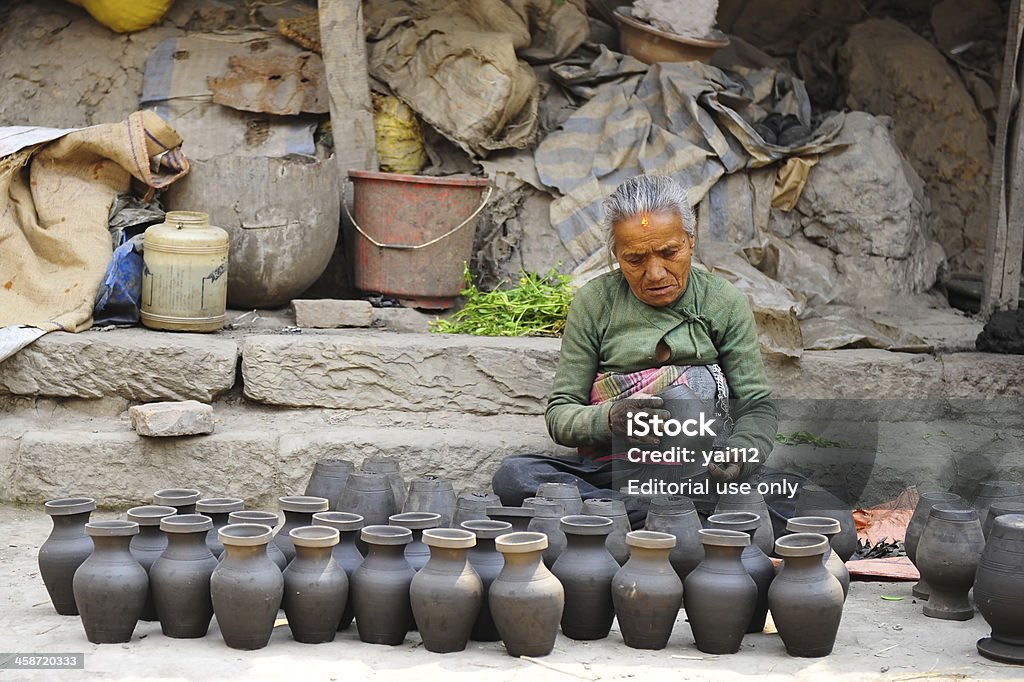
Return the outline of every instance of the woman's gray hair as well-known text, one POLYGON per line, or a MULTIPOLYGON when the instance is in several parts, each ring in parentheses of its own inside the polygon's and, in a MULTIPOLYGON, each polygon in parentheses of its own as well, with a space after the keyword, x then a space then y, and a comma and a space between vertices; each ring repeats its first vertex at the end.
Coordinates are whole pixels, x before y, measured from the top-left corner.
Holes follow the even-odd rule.
POLYGON ((673 213, 680 218, 684 230, 690 237, 694 237, 696 218, 686 190, 671 177, 658 175, 638 175, 620 184, 615 190, 603 203, 604 224, 606 229, 608 248, 614 252, 614 235, 613 228, 616 223, 643 213, 673 213))

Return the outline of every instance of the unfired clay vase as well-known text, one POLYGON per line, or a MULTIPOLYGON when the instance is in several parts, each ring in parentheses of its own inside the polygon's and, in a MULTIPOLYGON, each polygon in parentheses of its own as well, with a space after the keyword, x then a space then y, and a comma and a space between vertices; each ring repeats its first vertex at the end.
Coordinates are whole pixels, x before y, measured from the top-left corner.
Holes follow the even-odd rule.
POLYGON ((988 539, 993 525, 996 518, 1003 515, 1010 514, 1024 514, 1024 502, 1008 501, 995 501, 989 507, 987 514, 984 518, 982 527, 984 538, 988 539))
POLYGON ((704 559, 705 551, 699 539, 698 532, 701 528, 701 522, 693 503, 686 497, 668 496, 653 498, 645 523, 646 530, 671 534, 676 538, 676 544, 670 553, 670 560, 682 582, 704 559))
POLYGON ((550 500, 561 504, 563 508, 563 516, 568 515, 582 515, 583 503, 580 492, 577 486, 572 484, 548 482, 550 483, 543 483, 538 487, 535 497, 550 500))
POLYGON ((784 558, 784 562, 769 591, 769 605, 775 624, 789 654, 798 657, 822 657, 832 652, 842 616, 844 599, 840 583, 825 567, 822 557, 830 548, 827 537, 812 533, 796 533, 777 539, 775 553, 784 558))
MULTIPOLYGON (((339 542, 334 546, 332 551, 335 561, 346 573, 349 583, 355 571, 362 563, 364 557, 356 544, 357 537, 365 524, 361 516, 344 512, 322 512, 313 515, 314 524, 330 527, 339 531, 339 542)), ((338 630, 345 630, 350 626, 354 616, 352 599, 346 599, 345 606, 338 626, 338 630)))
POLYGON ((474 641, 490 642, 501 640, 491 615, 488 597, 490 586, 501 571, 505 560, 495 547, 495 538, 513 531, 510 523, 488 520, 472 520, 463 522, 462 528, 474 533, 477 539, 476 545, 468 551, 467 558, 481 579, 483 588, 483 597, 479 614, 474 624, 470 638, 474 641))
POLYGON ((425 512, 436 513, 440 515, 439 527, 447 527, 451 526, 455 510, 456 500, 454 489, 450 480, 436 475, 427 475, 414 478, 410 481, 407 497, 403 508, 403 512, 425 512))
POLYGON ((705 558, 687 577, 684 583, 684 606, 698 650, 711 654, 731 654, 737 652, 756 608, 758 593, 757 586, 744 567, 741 557, 743 549, 750 544, 750 536, 745 532, 715 529, 701 529, 698 534, 705 549, 705 558))
MULTIPOLYGON (((963 507, 967 505, 958 494, 941 491, 927 491, 921 493, 905 534, 904 546, 908 559, 917 567, 916 555, 921 536, 925 526, 931 507, 937 504, 952 504, 963 507)), ((927 600, 930 593, 930 589, 925 580, 921 579, 912 588, 913 596, 917 598, 927 600)))
POLYGON ((372 525, 363 527, 361 534, 369 549, 363 562, 353 575, 350 584, 350 597, 353 601, 355 620, 360 639, 364 642, 397 646, 403 642, 410 628, 413 619, 409 592, 410 585, 415 572, 405 558, 404 549, 412 540, 412 532, 407 527, 372 525))
POLYGON ((511 524, 514 532, 526 532, 531 519, 534 517, 535 513, 534 509, 530 507, 511 507, 501 506, 499 507, 489 507, 486 511, 488 518, 494 520, 507 522, 511 524))
POLYGON ((726 512, 713 515, 708 519, 709 528, 714 528, 746 532, 751 539, 751 544, 743 548, 741 561, 758 588, 756 607, 746 630, 747 633, 755 633, 763 631, 768 610, 767 593, 776 572, 771 561, 754 541, 754 536, 762 523, 758 514, 753 512, 726 512))
POLYGON ((1024 483, 1006 480, 989 480, 979 484, 974 500, 973 505, 977 512, 979 519, 984 520, 987 515, 989 507, 995 502, 1019 502, 1024 501, 1024 483))
POLYGON ((337 511, 358 514, 364 518, 365 525, 386 525, 390 516, 399 512, 400 508, 396 502, 395 489, 385 473, 370 473, 361 471, 351 473, 339 500, 337 511))
POLYGON ((77 497, 51 500, 46 502, 44 506, 46 512, 51 518, 53 526, 49 536, 39 549, 38 563, 41 576, 55 610, 61 615, 79 615, 73 592, 73 577, 76 570, 93 552, 93 540, 86 534, 85 527, 96 507, 95 499, 77 497))
POLYGON ((289 562, 295 557, 295 551, 289 532, 296 528, 312 525, 312 517, 314 513, 328 511, 328 499, 320 497, 300 496, 285 496, 279 498, 279 505, 285 516, 285 521, 273 540, 289 562))
POLYGON ((578 640, 593 640, 607 637, 614 618, 614 607, 611 594, 611 582, 620 567, 608 551, 605 542, 613 527, 613 521, 604 517, 585 515, 572 515, 562 517, 560 522, 567 541, 566 547, 550 570, 564 587, 564 608, 561 620, 562 632, 568 637, 578 640))
POLYGON ((757 513, 761 519, 761 525, 755 533, 754 540, 766 555, 771 555, 774 548, 774 531, 766 503, 762 494, 755 490, 745 494, 741 493, 724 495, 720 497, 716 505, 715 514, 742 511, 757 513))
POLYGON ((191 488, 169 488, 158 490, 153 497, 153 505, 166 506, 174 507, 178 514, 193 514, 196 510, 195 506, 201 495, 199 490, 191 488))
POLYGON ((486 510, 490 507, 497 507, 501 505, 500 499, 493 493, 478 491, 463 491, 458 497, 452 523, 452 527, 460 528, 463 522, 473 520, 488 520, 486 510))
POLYGON ((338 543, 340 536, 336 529, 320 525, 295 528, 290 533, 297 554, 283 573, 284 583, 284 593, 282 603, 293 637, 296 641, 313 644, 334 641, 348 599, 349 583, 346 573, 333 558, 332 550, 338 543))
POLYGON ((219 529, 229 523, 229 516, 230 512, 244 511, 244 500, 237 498, 224 497, 222 498, 208 498, 199 500, 196 504, 196 513, 206 515, 211 519, 213 526, 207 534, 206 543, 215 557, 219 559, 224 550, 218 535, 219 529))
POLYGON ((834 519, 823 517, 811 517, 793 517, 787 521, 787 530, 796 533, 818 533, 828 538, 830 542, 830 548, 822 557, 828 571, 838 579, 843 588, 844 599, 848 596, 850 581, 849 572, 845 564, 831 546, 831 542, 838 536, 841 531, 840 523, 834 519))
POLYGON ((522 656, 540 657, 549 654, 553 650, 564 605, 564 591, 561 584, 543 563, 542 556, 548 537, 541 533, 513 532, 499 537, 495 540, 496 548, 504 557, 504 566, 490 587, 488 600, 492 616, 508 654, 515 657, 522 656))
POLYGON ((974 608, 969 601, 968 593, 974 582, 976 571, 985 543, 976 509, 964 509, 951 505, 937 504, 932 507, 917 549, 917 567, 923 579, 927 581, 930 588, 929 599, 922 608, 925 616, 947 620, 968 620, 974 618, 974 608))
MULTIPOLYGON (((407 492, 406 484, 401 472, 399 461, 392 457, 381 456, 368 458, 363 461, 360 466, 360 472, 365 473, 382 474, 387 477, 394 496, 394 510, 391 514, 398 513, 404 508, 407 492)), ((339 511, 351 511, 350 509, 339 509, 339 511)))
POLYGON ((328 498, 329 510, 336 510, 349 476, 355 468, 351 461, 339 458, 322 458, 315 463, 304 493, 305 496, 328 498))
POLYGON ((988 658, 1007 663, 1024 664, 1024 515, 1016 514, 999 515, 993 522, 991 532, 977 570, 974 588, 974 596, 979 612, 992 628, 991 635, 977 641, 978 652, 988 658))
POLYGON ((266 545, 271 542, 273 532, 270 527, 260 524, 228 524, 219 530, 220 539, 225 548, 224 556, 212 573, 210 585, 213 606, 221 634, 227 646, 235 649, 252 650, 263 648, 269 643, 278 611, 282 601, 284 582, 281 571, 268 555, 266 545))
POLYGON ((160 527, 167 538, 167 547, 150 569, 150 586, 163 634, 173 638, 197 638, 206 636, 213 614, 210 579, 219 562, 207 546, 206 537, 214 525, 210 517, 199 514, 166 516, 160 520, 160 527))
MULTIPOLYGON (((273 512, 249 510, 247 511, 233 512, 229 513, 229 524, 251 523, 265 525, 275 530, 280 520, 279 514, 273 512)), ((278 568, 282 571, 286 568, 288 560, 275 542, 271 541, 267 543, 266 550, 268 556, 278 568)), ((219 558, 223 559, 223 554, 219 558)))
MULTIPOLYGON (((160 522, 162 518, 176 514, 176 510, 172 507, 153 505, 146 505, 130 508, 126 513, 126 519, 139 524, 139 533, 131 538, 130 549, 133 556, 148 573, 154 563, 163 553, 167 546, 168 539, 160 527, 160 522)), ((158 620, 155 603, 153 597, 153 588, 151 580, 144 609, 140 620, 149 622, 158 620)))
POLYGON ((87 638, 93 644, 129 642, 143 610, 148 590, 148 575, 129 550, 130 538, 138 533, 138 524, 130 521, 94 521, 85 524, 86 533, 92 538, 95 548, 91 555, 76 569, 73 580, 73 589, 75 600, 87 638))
POLYGON ((560 502, 541 498, 535 498, 532 507, 534 515, 527 526, 527 530, 533 532, 541 532, 548 536, 548 547, 544 550, 543 561, 550 569, 566 546, 566 536, 562 529, 560 521, 564 514, 565 505, 560 502))
POLYGON ((609 551, 619 564, 623 566, 629 557, 629 547, 626 541, 626 534, 630 531, 631 527, 624 503, 620 500, 608 498, 596 498, 583 501, 584 514, 601 516, 611 519, 614 525, 612 531, 607 538, 606 545, 609 551))
POLYGON ((852 513, 852 508, 830 492, 819 486, 812 484, 804 484, 801 488, 797 498, 794 516, 814 516, 831 518, 840 522, 841 529, 839 533, 831 538, 830 545, 843 562, 847 562, 857 549, 857 540, 856 527, 852 513))
POLYGON ((410 512, 392 515, 389 519, 389 525, 407 528, 412 532, 412 540, 404 548, 405 557, 414 571, 419 571, 428 562, 430 555, 429 547, 422 541, 422 535, 425 530, 441 526, 441 515, 431 512, 410 512))
POLYGON ((479 614, 483 595, 483 585, 479 576, 467 559, 467 551, 476 544, 476 537, 471 531, 445 528, 423 530, 423 541, 430 548, 431 558, 412 580, 410 588, 411 607, 425 648, 434 653, 450 653, 464 650, 469 640, 473 626, 479 614))
POLYGON ((631 648, 660 650, 666 647, 682 602, 683 585, 669 561, 669 554, 676 541, 671 534, 640 530, 627 533, 626 540, 631 550, 629 558, 613 577, 611 588, 614 608, 624 643, 631 648))

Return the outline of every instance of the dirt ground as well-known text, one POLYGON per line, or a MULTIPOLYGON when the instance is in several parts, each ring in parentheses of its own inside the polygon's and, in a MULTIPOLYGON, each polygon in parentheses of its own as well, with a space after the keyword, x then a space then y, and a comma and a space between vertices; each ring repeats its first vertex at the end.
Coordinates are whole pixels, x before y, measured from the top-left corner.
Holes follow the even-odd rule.
MULTIPOLYGON (((0 652, 85 652, 85 670, 0 671, 0 680, 42 679, 191 680, 280 680, 300 673, 305 680, 407 680, 446 679, 511 680, 526 676, 535 681, 644 679, 701 680, 791 679, 816 680, 918 680, 1024 679, 1024 668, 1001 665, 979 657, 973 643, 989 631, 980 615, 963 624, 925 618, 911 596, 910 583, 853 583, 833 655, 822 659, 789 658, 777 634, 747 635, 740 653, 730 656, 709 656, 696 650, 682 612, 667 649, 656 653, 625 648, 616 627, 605 641, 578 642, 559 636, 554 652, 543 659, 521 660, 508 657, 500 643, 471 643, 465 652, 441 656, 423 650, 417 632, 410 633, 404 645, 392 648, 360 643, 354 627, 329 644, 307 645, 293 641, 286 625, 277 628, 267 648, 253 652, 240 652, 225 647, 215 623, 206 637, 199 640, 174 640, 162 636, 158 623, 140 622, 130 643, 122 645, 92 645, 86 640, 79 618, 58 616, 53 610, 37 570, 36 553, 49 532, 50 521, 38 508, 0 507, 0 525, 5 531, 0 547, 0 652), (902 597, 900 601, 882 600, 882 596, 902 597)), ((115 518, 111 512, 97 512, 93 518, 115 518)))

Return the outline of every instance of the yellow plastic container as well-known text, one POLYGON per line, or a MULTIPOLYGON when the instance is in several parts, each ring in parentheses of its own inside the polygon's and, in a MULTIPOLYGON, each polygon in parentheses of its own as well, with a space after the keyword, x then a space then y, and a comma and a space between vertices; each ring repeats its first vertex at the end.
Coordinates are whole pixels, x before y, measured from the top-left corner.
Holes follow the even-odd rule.
POLYGON ((229 234, 224 230, 210 224, 209 214, 189 211, 171 211, 166 214, 164 223, 147 228, 144 240, 144 265, 141 304, 141 321, 148 328, 175 331, 212 332, 223 328, 226 308, 229 234))

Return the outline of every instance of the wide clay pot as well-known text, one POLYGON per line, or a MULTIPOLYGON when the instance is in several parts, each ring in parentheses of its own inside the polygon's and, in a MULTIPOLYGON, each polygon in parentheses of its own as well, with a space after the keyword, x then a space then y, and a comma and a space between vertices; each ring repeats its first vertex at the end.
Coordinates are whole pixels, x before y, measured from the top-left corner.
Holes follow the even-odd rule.
MULTIPOLYGON (((322 512, 313 515, 313 524, 329 527, 339 531, 339 542, 333 547, 332 552, 335 561, 345 572, 350 583, 355 570, 362 564, 364 557, 356 542, 362 528, 365 524, 361 516, 344 512, 322 512)), ((337 630, 345 630, 351 625, 354 615, 352 599, 347 599, 337 630)))
POLYGON ((561 526, 560 520, 565 516, 564 512, 565 506, 560 502, 536 497, 531 507, 534 511, 534 515, 527 525, 527 530, 533 532, 541 532, 548 536, 548 545, 543 554, 543 561, 548 568, 552 567, 560 554, 564 551, 567 541, 561 526))
POLYGON ((150 569, 150 584, 163 634, 173 638, 197 638, 206 636, 213 614, 210 579, 219 562, 209 548, 205 538, 214 525, 210 517, 201 514, 165 516, 159 525, 167 538, 167 547, 150 569))
MULTIPOLYGON (((275 530, 280 521, 280 516, 274 512, 248 510, 229 513, 229 524, 240 524, 245 523, 265 525, 275 530)), ((286 568, 288 560, 275 542, 271 541, 267 543, 266 551, 268 556, 278 568, 282 571, 286 568)), ((220 559, 224 556, 222 552, 220 559)))
POLYGON ((85 531, 93 539, 94 551, 75 571, 73 582, 74 597, 87 638, 93 644, 129 642, 143 610, 148 590, 148 574, 132 555, 129 548, 131 538, 138 533, 138 524, 130 521, 94 521, 86 524, 85 531))
POLYGON ((777 539, 775 552, 785 560, 769 591, 769 606, 775 624, 789 655, 800 657, 825 657, 832 652, 842 616, 844 600, 841 584, 825 567, 822 557, 830 548, 827 537, 814 533, 796 533, 777 539))
POLYGON ((992 628, 991 635, 977 641, 978 652, 988 658, 1007 663, 1024 664, 1024 514, 1005 514, 995 518, 990 535, 978 566, 974 587, 974 597, 979 612, 992 628))
POLYGON ((366 525, 386 525, 390 516, 396 514, 400 509, 396 503, 395 490, 389 481, 387 474, 381 473, 351 472, 338 504, 337 511, 357 514, 363 517, 366 525))
POLYGON ((229 523, 229 516, 231 512, 244 511, 244 499, 225 497, 223 498, 208 498, 200 500, 196 503, 196 513, 202 514, 210 518, 213 525, 207 534, 206 543, 214 556, 218 558, 222 555, 224 550, 219 538, 218 530, 229 523))
POLYGON ((831 544, 841 531, 840 523, 834 519, 823 517, 794 517, 787 520, 787 530, 792 533, 816 533, 828 537, 831 549, 823 554, 823 560, 827 570, 838 579, 843 589, 844 599, 848 596, 850 581, 849 572, 845 564, 831 546, 831 544))
POLYGON ((715 514, 744 511, 758 514, 761 520, 761 524, 755 533, 754 540, 764 554, 770 556, 774 549, 774 531, 766 502, 762 494, 755 490, 748 493, 729 494, 720 496, 716 505, 715 514))
MULTIPOLYGON (((404 508, 407 492, 406 484, 402 474, 399 461, 394 457, 381 457, 365 458, 360 466, 360 472, 382 474, 386 476, 393 492, 394 504, 394 510, 390 514, 399 513, 404 508)), ((338 511, 350 511, 352 510, 339 508, 338 511)))
POLYGON ((737 652, 755 611, 758 594, 757 586, 744 567, 741 557, 744 548, 750 544, 751 539, 747 532, 716 529, 701 529, 698 534, 705 551, 705 559, 685 578, 683 603, 698 650, 711 654, 731 654, 737 652))
MULTIPOLYGON (((966 507, 966 504, 958 494, 942 491, 929 491, 921 493, 905 534, 904 546, 908 559, 917 567, 917 549, 931 508, 936 504, 952 504, 957 506, 966 507)), ((920 579, 912 588, 913 596, 919 599, 927 600, 930 593, 930 588, 925 580, 920 579)))
POLYGON ((676 544, 670 553, 670 561, 681 581, 685 581, 686 577, 698 566, 705 556, 705 550, 699 539, 698 533, 701 528, 701 522, 693 503, 688 498, 675 496, 656 497, 652 500, 645 524, 645 530, 672 534, 676 539, 676 544))
POLYGON ((392 515, 389 519, 389 525, 396 526, 409 529, 412 533, 412 539, 405 547, 404 553, 406 559, 414 571, 420 571, 430 558, 430 551, 422 539, 423 532, 428 529, 437 528, 442 525, 440 515, 432 512, 408 512, 392 515))
POLYGON ((304 495, 329 499, 329 510, 337 510, 341 495, 347 483, 348 477, 354 471, 355 465, 349 460, 337 458, 323 458, 316 462, 305 490, 304 495))
POLYGON ((479 613, 473 626, 470 638, 474 641, 493 642, 501 639, 490 611, 488 595, 490 586, 499 574, 504 564, 504 559, 495 546, 495 538, 513 531, 510 523, 500 521, 486 520, 467 520, 462 523, 462 528, 476 534, 476 545, 467 552, 467 559, 474 568, 482 581, 483 597, 479 613))
POLYGON ((757 586, 757 600, 754 612, 746 630, 747 633, 755 633, 763 631, 768 610, 767 593, 775 574, 775 568, 770 559, 754 541, 754 536, 762 523, 759 515, 753 512, 726 512, 710 516, 708 520, 709 528, 713 528, 745 532, 751 539, 750 544, 743 548, 741 555, 742 564, 757 586))
POLYGON ((989 507, 995 502, 1024 502, 1024 483, 1005 480, 989 480, 979 484, 974 500, 973 505, 977 512, 979 519, 984 520, 987 515, 989 507))
POLYGON ((606 541, 606 545, 609 551, 620 565, 624 565, 629 557, 629 547, 626 541, 626 534, 630 531, 631 527, 624 503, 620 500, 607 498, 586 499, 583 504, 584 514, 600 516, 611 519, 613 523, 613 529, 606 541))
POLYGON ((1024 502, 1008 501, 1009 502, 995 501, 989 508, 982 525, 983 534, 987 541, 996 518, 1003 515, 1012 514, 1024 514, 1024 502))
POLYGON ((460 529, 462 522, 474 520, 489 520, 486 513, 487 508, 500 506, 501 502, 496 494, 479 491, 464 491, 458 496, 451 526, 460 529))
POLYGON ((507 652, 510 656, 545 656, 553 650, 565 602, 564 590, 561 584, 543 563, 542 556, 548 537, 541 533, 525 532, 514 532, 500 536, 495 540, 496 548, 504 556, 504 564, 501 571, 490 587, 488 598, 491 613, 507 652))
MULTIPOLYGON (((145 505, 131 508, 126 513, 126 519, 139 524, 139 533, 131 538, 130 551, 143 568, 149 573, 153 565, 166 549, 168 541, 166 536, 159 526, 162 518, 175 515, 177 511, 172 507, 153 505, 145 505)), ((153 593, 153 585, 151 579, 141 620, 150 622, 158 619, 153 593)))
POLYGON ((227 525, 219 530, 220 539, 225 548, 224 556, 212 574, 210 584, 213 608, 224 642, 233 649, 252 650, 266 647, 273 633, 274 623, 283 598, 284 582, 281 571, 268 555, 266 545, 272 541, 273 533, 271 527, 261 524, 244 523, 227 525))
POLYGON ((191 488, 169 488, 158 490, 153 496, 152 505, 175 507, 177 514, 192 514, 196 513, 196 504, 202 495, 199 490, 191 488))
POLYGON ((416 573, 405 558, 404 549, 412 540, 412 532, 407 527, 372 525, 361 529, 361 537, 366 542, 368 550, 363 562, 353 575, 350 584, 350 597, 353 601, 355 620, 360 639, 364 642, 389 645, 397 645, 402 643, 411 627, 413 618, 409 593, 410 584, 416 573))
POLYGON ((830 540, 830 546, 844 563, 857 551, 857 540, 856 527, 852 512, 852 508, 830 492, 819 486, 812 484, 804 484, 801 488, 797 498, 794 516, 814 516, 831 518, 840 522, 840 532, 830 540))
POLYGON ((595 640, 607 637, 615 615, 611 592, 611 583, 620 566, 607 550, 605 543, 614 525, 611 520, 603 517, 586 515, 569 515, 561 518, 560 523, 567 540, 566 547, 550 569, 562 584, 564 591, 564 606, 561 622, 562 631, 567 637, 578 640, 595 640))
POLYGON ((917 568, 930 587, 929 599, 923 607, 923 615, 946 620, 968 620, 974 618, 974 608, 969 600, 968 594, 974 582, 976 571, 985 543, 977 513, 974 508, 962 509, 953 505, 936 504, 931 509, 917 551, 917 568))
POLYGON ((288 563, 295 557, 295 550, 289 533, 296 528, 313 525, 312 517, 314 513, 328 511, 328 499, 320 497, 300 496, 285 496, 279 498, 279 505, 285 517, 283 525, 274 537, 273 541, 285 556, 288 563))
POLYGON ((410 592, 412 610, 426 650, 437 653, 450 653, 464 650, 480 611, 483 595, 483 583, 467 557, 467 551, 476 544, 476 536, 470 531, 460 529, 436 528, 423 531, 423 540, 430 549, 430 559, 411 581, 410 592))
POLYGON ((408 492, 403 509, 404 512, 425 512, 436 513, 440 515, 439 527, 450 527, 455 513, 456 498, 452 482, 448 479, 433 474, 414 478, 410 481, 408 492))
POLYGON ((676 541, 672 534, 641 530, 628 532, 625 539, 630 549, 629 559, 616 573, 612 580, 611 591, 616 616, 624 643, 631 648, 659 650, 666 647, 682 602, 683 585, 669 561, 669 554, 676 541))
POLYGON ((536 492, 536 498, 551 500, 563 506, 563 515, 581 515, 583 511, 583 503, 579 489, 576 485, 563 483, 549 482, 540 484, 536 492))
POLYGON ((297 554, 283 573, 284 583, 284 594, 282 603, 294 640, 305 643, 320 643, 334 641, 348 598, 349 584, 347 574, 335 561, 332 550, 338 544, 340 537, 339 532, 333 528, 318 525, 293 529, 290 534, 297 554))
POLYGON ((487 508, 486 513, 489 519, 506 522, 511 524, 514 532, 526 532, 531 520, 535 515, 535 510, 531 507, 517 507, 500 506, 487 508))
POLYGON ((75 602, 72 582, 75 571, 93 552, 93 542, 84 529, 97 505, 93 498, 75 497, 47 501, 44 506, 45 512, 50 516, 53 525, 50 534, 39 549, 38 558, 39 572, 55 609, 59 615, 79 615, 75 602))

